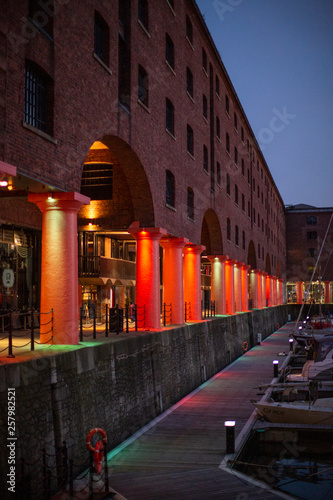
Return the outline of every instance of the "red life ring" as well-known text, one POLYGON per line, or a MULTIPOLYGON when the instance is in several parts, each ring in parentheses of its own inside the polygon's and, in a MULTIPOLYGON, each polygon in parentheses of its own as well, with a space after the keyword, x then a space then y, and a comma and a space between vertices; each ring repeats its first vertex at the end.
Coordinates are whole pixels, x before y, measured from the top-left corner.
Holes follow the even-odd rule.
POLYGON ((245 353, 248 349, 248 344, 245 340, 242 344, 242 348, 245 353))
POLYGON ((96 472, 99 473, 101 472, 102 468, 104 453, 105 444, 107 443, 107 438, 106 434, 104 430, 100 428, 93 428, 88 434, 86 438, 86 445, 88 450, 94 453, 94 467, 96 472), (97 433, 102 436, 102 441, 100 440, 97 441, 94 448, 91 443, 92 436, 97 433))
POLYGON ((104 446, 102 442, 103 441, 97 441, 95 448, 94 455, 94 467, 96 474, 100 474, 102 470, 104 453, 104 446))

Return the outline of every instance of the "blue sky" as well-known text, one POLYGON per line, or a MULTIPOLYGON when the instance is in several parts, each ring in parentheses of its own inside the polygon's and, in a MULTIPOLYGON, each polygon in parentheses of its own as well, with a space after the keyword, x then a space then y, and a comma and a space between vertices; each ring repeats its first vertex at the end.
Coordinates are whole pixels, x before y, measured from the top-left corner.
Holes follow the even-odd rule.
POLYGON ((333 0, 196 0, 240 100, 285 204, 305 203, 319 207, 333 207, 333 9, 333 0))

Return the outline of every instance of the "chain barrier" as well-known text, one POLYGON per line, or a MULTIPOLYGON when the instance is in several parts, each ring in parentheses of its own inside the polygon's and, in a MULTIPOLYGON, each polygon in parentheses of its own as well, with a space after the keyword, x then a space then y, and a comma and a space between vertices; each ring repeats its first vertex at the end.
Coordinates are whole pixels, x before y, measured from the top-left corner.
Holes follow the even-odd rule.
POLYGON ((0 315, 0 319, 2 331, 6 335, 0 339, 2 341, 8 339, 8 346, 1 350, 0 353, 8 350, 8 358, 15 358, 13 352, 13 348, 17 349, 27 347, 30 343, 30 350, 34 352, 35 344, 41 345, 50 343, 53 339, 53 308, 50 312, 44 313, 32 310, 22 312, 9 310, 0 315), (50 325, 49 331, 43 331, 43 335, 49 333, 51 334, 48 340, 40 342, 35 339, 35 335, 36 331, 48 325, 50 325), (25 337, 30 334, 30 339, 27 343, 19 345, 14 344, 12 340, 25 337), (50 316, 50 319, 44 323, 41 322, 42 315, 46 316, 50 316), (23 332, 20 334, 16 333, 19 331, 23 332))
POLYGON ((172 306, 171 302, 170 304, 163 303, 162 308, 162 314, 163 322, 163 326, 166 326, 166 324, 172 324, 172 306))

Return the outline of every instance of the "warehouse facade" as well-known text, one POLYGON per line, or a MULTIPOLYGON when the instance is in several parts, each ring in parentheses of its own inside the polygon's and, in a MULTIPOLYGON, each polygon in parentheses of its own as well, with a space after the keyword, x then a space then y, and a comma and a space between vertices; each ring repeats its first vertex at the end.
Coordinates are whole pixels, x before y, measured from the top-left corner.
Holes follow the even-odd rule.
POLYGON ((78 306, 88 302, 121 306, 133 300, 146 311, 145 329, 160 329, 161 300, 172 307, 172 325, 185 322, 185 303, 191 304, 189 321, 201 320, 201 300, 214 300, 218 315, 283 304, 286 268, 285 216, 283 202, 239 100, 197 6, 193 0, 170 1, 122 0, 102 3, 73 0, 45 1, 26 0, 22 2, 5 1, 1 16, 1 79, 0 168, 2 180, 0 203, 1 209, 1 264, 8 281, 2 283, 2 307, 39 307, 43 311, 54 310, 54 343, 77 343, 78 306), (9 285, 9 268, 13 270, 14 284, 9 285))

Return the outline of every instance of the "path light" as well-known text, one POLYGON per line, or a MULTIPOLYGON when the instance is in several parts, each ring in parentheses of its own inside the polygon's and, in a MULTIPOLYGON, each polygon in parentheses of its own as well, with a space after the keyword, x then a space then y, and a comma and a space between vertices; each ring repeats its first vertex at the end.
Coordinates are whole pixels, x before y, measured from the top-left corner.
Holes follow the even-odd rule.
POLYGON ((289 350, 292 351, 293 351, 293 340, 291 337, 289 340, 289 347, 290 345, 289 350))
POLYGON ((274 378, 277 378, 278 376, 278 368, 279 362, 278 360, 274 360, 273 363, 274 374, 274 378))
POLYGON ((227 454, 231 454, 235 452, 235 421, 225 421, 224 424, 226 428, 226 452, 227 454))

